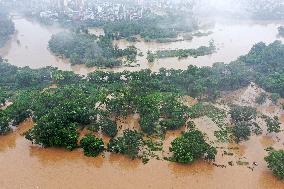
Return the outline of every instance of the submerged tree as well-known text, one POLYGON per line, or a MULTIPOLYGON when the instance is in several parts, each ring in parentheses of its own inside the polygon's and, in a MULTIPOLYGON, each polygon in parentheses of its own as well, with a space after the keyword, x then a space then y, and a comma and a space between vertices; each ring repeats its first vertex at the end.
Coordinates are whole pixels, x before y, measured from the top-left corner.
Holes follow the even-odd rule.
POLYGON ((231 117, 234 122, 249 121, 256 118, 256 109, 252 107, 244 106, 234 106, 230 111, 231 117))
POLYGON ((268 164, 268 168, 270 168, 275 176, 282 180, 283 178, 284 180, 284 150, 281 150, 277 151, 274 150, 270 151, 268 156, 264 158, 266 159, 265 160, 268 164))
POLYGON ((132 159, 137 158, 141 147, 143 144, 143 139, 142 137, 143 135, 137 131, 135 131, 127 129, 123 131, 123 135, 119 137, 113 139, 112 138, 108 144, 108 151, 116 153, 120 153, 126 155, 132 159))
POLYGON ((280 124, 279 119, 276 115, 274 118, 267 117, 265 120, 267 125, 267 130, 269 133, 273 132, 277 133, 280 132, 281 127, 280 126, 281 122, 280 124))
POLYGON ((173 152, 173 156, 170 159, 179 163, 192 163, 198 159, 203 158, 203 159, 214 160, 217 153, 217 152, 216 148, 205 142, 204 136, 200 131, 196 130, 191 130, 187 132, 185 132, 179 137, 174 140, 171 144, 170 151, 173 152))
POLYGON ((87 156, 95 157, 97 156, 104 151, 104 144, 103 140, 91 135, 86 135, 88 136, 85 136, 81 139, 80 144, 84 151, 84 154, 87 156))
POLYGON ((247 122, 243 121, 236 123, 236 125, 234 126, 232 131, 235 138, 235 140, 237 143, 243 140, 248 140, 251 135, 251 124, 247 122))

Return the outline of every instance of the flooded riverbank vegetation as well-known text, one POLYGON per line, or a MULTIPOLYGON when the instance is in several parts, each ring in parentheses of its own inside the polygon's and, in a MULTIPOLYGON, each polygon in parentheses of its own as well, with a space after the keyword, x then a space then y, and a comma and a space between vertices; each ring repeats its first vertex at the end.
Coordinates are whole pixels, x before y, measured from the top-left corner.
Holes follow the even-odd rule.
POLYGON ((15 27, 13 22, 10 18, 7 12, 0 7, 0 39, 0 48, 4 46, 6 42, 10 39, 11 35, 14 34, 15 31, 15 27))
MULTIPOLYGON (((232 141, 240 142, 248 140, 251 135, 260 135, 265 129, 269 133, 283 132, 277 117, 264 116, 253 107, 225 104, 229 109, 219 107, 218 101, 222 94, 245 87, 253 82, 275 95, 284 96, 283 84, 282 80, 284 72, 283 59, 284 46, 280 41, 267 45, 260 43, 255 45, 248 54, 229 64, 218 63, 210 67, 200 67, 191 66, 186 70, 170 70, 162 69, 156 73, 149 70, 144 70, 136 72, 125 72, 118 73, 98 71, 91 73, 84 77, 71 72, 61 71, 51 67, 35 70, 27 67, 19 68, 7 64, 5 60, 1 59, 1 77, 0 82, 2 98, 13 103, 1 112, 1 134, 6 134, 15 126, 31 117, 36 125, 25 133, 27 139, 43 147, 58 147, 72 150, 81 146, 87 156, 96 156, 105 151, 123 154, 128 156, 132 159, 141 158, 146 164, 151 158, 168 160, 183 163, 191 163, 199 159, 214 160, 217 152, 217 144, 232 141), (203 128, 193 122, 204 116, 208 116, 217 126, 212 136, 202 134, 203 128), (132 115, 138 115, 139 128, 121 129, 118 121, 132 115), (185 128, 185 132, 176 138, 167 149, 163 149, 163 142, 168 131, 176 130, 185 128), (199 100, 199 104, 187 106, 182 99, 183 95, 189 95, 199 100), (81 132, 86 128, 88 134, 80 140, 81 132), (98 138, 103 137, 103 141, 98 138)), ((273 170, 277 169, 270 165, 273 170)))
POLYGON ((166 39, 169 43, 171 40, 171 38, 177 38, 179 33, 184 32, 191 32, 198 29, 198 25, 196 19, 191 15, 182 12, 178 13, 174 13, 169 10, 165 15, 161 16, 149 15, 142 19, 130 21, 125 21, 115 22, 109 23, 104 26, 104 31, 106 35, 110 35, 115 39, 128 39, 135 36, 139 35, 146 41, 151 41, 156 40, 159 42, 165 42, 166 39))
POLYGON ((123 50, 117 47, 112 45, 112 39, 108 35, 99 37, 78 31, 77 33, 70 33, 66 32, 53 35, 49 42, 49 48, 55 55, 63 57, 69 59, 72 65, 79 64, 84 64, 88 67, 106 67, 110 68, 114 67, 118 67, 122 65, 122 58, 125 57, 127 62, 135 62, 137 54, 137 50, 135 46, 130 46, 123 50))
MULTIPOLYGON (((213 41, 212 40, 207 48, 207 46, 203 46, 199 47, 196 49, 187 49, 169 50, 160 50, 158 51, 153 55, 154 57, 159 59, 160 58, 177 57, 180 59, 190 57, 188 56, 196 58, 200 56, 203 56, 213 54, 216 50, 216 48, 213 41)), ((150 57, 151 55, 150 53, 150 55, 148 54, 150 57)), ((150 59, 151 61, 151 58, 147 58, 150 59)))

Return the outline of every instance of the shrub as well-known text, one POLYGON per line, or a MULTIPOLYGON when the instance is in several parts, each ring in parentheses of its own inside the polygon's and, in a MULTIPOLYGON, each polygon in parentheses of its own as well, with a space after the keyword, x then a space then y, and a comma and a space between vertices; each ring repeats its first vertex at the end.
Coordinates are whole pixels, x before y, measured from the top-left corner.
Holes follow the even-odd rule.
POLYGON ((108 145, 108 151, 116 153, 120 153, 126 155, 132 159, 133 159, 139 156, 138 155, 140 148, 143 144, 143 141, 142 134, 137 131, 135 131, 127 129, 123 131, 123 135, 114 139, 111 139, 108 145))
POLYGON ((81 139, 80 144, 84 151, 84 154, 87 156, 91 157, 95 157, 97 156, 104 151, 104 144, 103 140, 91 135, 86 135, 88 136, 85 136, 81 139))
POLYGON ((277 93, 272 93, 270 97, 271 101, 275 104, 277 104, 277 102, 280 97, 281 96, 277 93))
POLYGON ((238 122, 234 127, 232 131, 235 138, 235 140, 237 143, 243 140, 248 140, 251 135, 250 123, 243 121, 242 122, 238 122))
POLYGON ((0 135, 2 135, 6 134, 10 131, 9 122, 9 118, 4 111, 0 110, 0 135))
POLYGON ((252 107, 244 106, 234 106, 230 111, 230 113, 231 117, 234 122, 249 121, 256 118, 256 109, 252 107))
POLYGON ((66 112, 62 112, 61 110, 55 109, 46 115, 40 118, 34 128, 28 133, 27 138, 28 138, 35 143, 41 145, 45 147, 63 147, 69 150, 71 150, 77 147, 77 141, 79 136, 77 130, 77 125, 74 123, 69 122, 67 118, 66 112))
POLYGON ((192 163, 198 159, 202 158, 210 160, 214 160, 217 153, 217 152, 216 148, 210 145, 205 141, 204 136, 200 131, 196 130, 190 130, 192 131, 185 132, 179 137, 178 137, 172 141, 170 149, 171 152, 173 152, 173 156, 171 158, 173 161, 186 164, 188 163, 192 163))
POLYGON ((267 131, 270 133, 274 132, 276 133, 280 132, 280 127, 281 129, 279 119, 276 115, 273 119, 269 117, 268 117, 265 119, 267 127, 267 131))
POLYGON ((117 128, 117 124, 113 121, 108 118, 103 118, 103 119, 99 121, 98 125, 101 127, 103 134, 104 134, 110 137, 114 137, 116 136, 118 131, 117 128))
POLYGON ((265 160, 268 164, 268 168, 270 168, 275 176, 282 180, 283 178, 284 180, 284 150, 281 150, 277 151, 274 150, 270 151, 268 156, 264 158, 266 159, 265 160))
POLYGON ((267 99, 267 97, 266 93, 262 92, 264 93, 262 93, 258 96, 255 98, 255 102, 260 105, 265 103, 267 99))

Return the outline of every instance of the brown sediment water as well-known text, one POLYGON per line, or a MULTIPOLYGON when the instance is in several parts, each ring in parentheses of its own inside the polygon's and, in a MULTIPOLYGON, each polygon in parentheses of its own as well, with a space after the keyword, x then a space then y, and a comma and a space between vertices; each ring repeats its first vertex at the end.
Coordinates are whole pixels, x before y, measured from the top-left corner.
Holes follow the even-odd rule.
POLYGON ((64 29, 58 26, 46 26, 42 25, 35 21, 30 20, 22 17, 17 16, 13 18, 15 24, 16 32, 3 48, 0 48, 0 54, 3 58, 8 59, 11 64, 21 67, 28 66, 32 68, 40 68, 48 66, 58 67, 59 69, 69 71, 73 71, 79 74, 86 74, 95 70, 94 68, 88 68, 82 65, 71 66, 68 61, 55 56, 48 50, 48 42, 53 34, 64 31, 64 29))
MULTIPOLYGON (((130 45, 134 45, 145 55, 142 57, 138 57, 137 67, 122 67, 110 69, 102 69, 108 71, 124 71, 122 70, 136 71, 148 68, 156 72, 161 68, 186 69, 189 65, 206 66, 210 66, 215 62, 223 62, 228 63, 247 53, 254 44, 262 41, 266 43, 270 43, 277 39, 284 41, 284 38, 277 38, 277 27, 284 24, 283 21, 258 22, 254 21, 240 21, 238 22, 230 20, 225 21, 216 21, 215 27, 207 29, 213 32, 211 35, 200 37, 195 37, 191 40, 187 40, 167 43, 145 42, 142 38, 140 42, 131 43, 125 40, 113 41, 121 48, 125 48, 130 45), (217 48, 217 52, 211 55, 194 58, 190 57, 186 59, 168 58, 156 60, 154 63, 147 63, 146 56, 148 50, 155 51, 160 50, 198 48, 203 45, 208 45, 210 40, 214 40, 215 44, 217 48)), ((18 16, 13 19, 17 31, 10 41, 8 41, 4 48, 0 48, 0 56, 8 59, 11 64, 22 67, 27 66, 34 68, 49 66, 57 67, 62 70, 74 71, 76 73, 85 75, 88 73, 96 70, 96 68, 88 68, 83 65, 79 65, 71 66, 68 61, 54 56, 48 49, 48 42, 53 34, 65 30, 58 26, 45 26, 31 20, 18 16)), ((98 28, 90 28, 89 32, 98 35, 103 34, 103 30, 98 28)))
POLYGON ((138 57, 138 63, 141 66, 136 68, 130 68, 133 69, 149 68, 152 70, 157 71, 161 68, 174 69, 186 69, 189 65, 204 66, 212 66, 216 62, 221 62, 228 63, 238 58, 239 56, 247 54, 253 45, 262 41, 268 44, 276 40, 284 41, 284 39, 277 36, 278 32, 277 27, 284 23, 283 21, 268 22, 266 21, 246 21, 224 20, 218 20, 213 28, 208 29, 214 33, 207 36, 199 37, 195 37, 191 40, 187 40, 167 43, 146 42, 142 39, 138 42, 129 42, 125 40, 118 40, 113 42, 121 48, 125 48, 130 45, 135 45, 144 55, 144 57, 138 57), (210 40, 213 40, 218 52, 208 55, 196 58, 190 57, 185 59, 171 58, 165 58, 157 60, 153 63, 148 63, 146 59, 147 51, 149 50, 154 52, 158 50, 181 49, 197 48, 203 45, 208 47, 210 40))
MULTIPOLYGON (((131 160, 121 155, 106 153, 96 158, 85 157, 81 149, 70 151, 52 148, 45 149, 32 144, 21 135, 33 126, 32 120, 27 120, 18 126, 14 132, 4 136, 0 136, 0 189, 24 189, 37 188, 41 189, 60 188, 76 189, 80 188, 89 189, 97 188, 118 189, 147 188, 182 189, 186 188, 199 189, 215 188, 246 189, 284 189, 284 182, 276 179, 268 169, 263 158, 268 153, 263 149, 272 146, 278 149, 284 149, 284 133, 256 136, 252 136, 250 140, 239 144, 217 144, 224 148, 219 150, 215 164, 226 165, 226 168, 221 168, 205 162, 199 161, 191 165, 183 165, 161 160, 151 160, 145 165, 139 160, 131 160), (246 166, 235 165, 238 160, 250 163, 246 166), (233 156, 223 155, 224 150, 232 152, 233 156), (228 166, 229 161, 233 162, 235 166, 228 166), (253 162, 257 162, 258 166, 253 166, 253 162)), ((72 67, 51 55, 46 48, 47 42, 52 33, 58 31, 21 18, 15 20, 17 31, 16 35, 1 52, 13 64, 20 66, 43 67, 49 65, 57 66, 61 69, 87 73, 89 71, 79 66, 72 67), (15 42, 19 37, 20 45, 15 42), (39 44, 40 40, 46 45, 39 44)), ((267 37, 267 43, 276 34, 274 28, 275 24, 260 25, 256 24, 251 26, 254 32, 264 33, 261 37, 267 37)), ((233 45, 237 37, 241 41, 246 40, 250 37, 256 41, 248 29, 238 31, 238 35, 232 30, 220 30, 219 37, 223 37, 222 31, 236 38, 227 44, 233 45), (251 34, 244 38, 240 37, 246 31, 251 34)), ((195 121, 199 129, 207 133, 208 137, 214 137, 213 130, 217 129, 213 122, 209 120, 196 119, 195 121)), ((133 115, 118 121, 122 128, 138 129, 138 115, 133 115)), ((185 128, 175 131, 167 132, 164 143, 165 156, 167 155, 170 144, 185 128)), ((284 129, 284 110, 267 108, 265 104, 260 110, 267 114, 279 115, 282 124, 280 128, 284 129)), ((244 105, 251 102, 241 101, 245 99, 237 94, 235 101, 244 105)), ((155 62, 151 67, 155 70, 160 66, 164 67, 164 63, 155 62)), ((251 47, 247 43, 241 44, 237 42, 245 51, 251 47)), ((185 102, 190 105, 197 103, 190 99, 185 102)), ((244 88, 244 96, 252 94, 244 88)), ((175 68, 184 68, 178 62, 175 68)), ((237 53, 233 56, 239 56, 241 52, 234 49, 237 53)), ((228 60, 232 58, 232 51, 228 56, 228 60)), ((141 68, 148 68, 145 62, 145 67, 141 63, 141 68)), ((224 40, 231 39, 227 36, 223 36, 224 40)), ((217 29, 214 34, 218 36, 217 29)), ((176 59, 170 63, 175 64, 176 59)), ((198 38, 203 40, 207 43, 206 39, 198 38)), ((84 134, 89 133, 85 129, 84 134)), ((248 89, 255 91, 252 87, 248 89)), ((108 138, 104 137, 106 143, 108 138)), ((238 45, 234 48, 238 49, 238 45)))
MULTIPOLYGON (((215 164, 226 165, 226 168, 221 168, 205 162, 199 161, 191 165, 186 165, 178 164, 161 160, 151 160, 148 164, 144 165, 140 160, 131 160, 122 155, 106 153, 96 158, 85 157, 80 149, 75 150, 70 152, 65 150, 52 148, 44 149, 39 146, 33 145, 21 135, 33 126, 32 120, 27 120, 18 126, 14 132, 5 136, 0 136, 0 186, 4 189, 16 189, 20 188, 24 189, 35 188, 45 189, 54 188, 68 188, 73 189, 82 188, 86 189, 101 188, 115 189, 140 188, 164 188, 168 189, 175 188, 186 188, 201 189, 209 188, 256 189, 268 189, 266 188, 280 189, 284 188, 284 182, 276 179, 267 168, 263 158, 267 153, 264 149, 269 146, 277 144, 281 147, 281 144, 277 143, 269 136, 254 136, 248 141, 238 144, 223 145, 235 155, 231 156, 226 156, 222 154, 224 149, 219 150, 215 164), (235 165, 238 160, 250 163, 247 166, 235 165), (228 161, 234 161, 234 166, 228 166, 228 161), (254 166, 252 162, 257 162, 258 166, 254 166), (253 170, 248 168, 253 167, 253 170)), ((167 150, 172 140, 178 136, 185 128, 179 130, 166 133, 164 145, 165 151, 165 156, 167 156, 167 150)), ((120 120, 121 124, 132 124, 132 127, 136 128, 137 116, 133 115, 124 120, 120 120)), ((195 122, 201 127, 209 122, 200 120, 195 122)))

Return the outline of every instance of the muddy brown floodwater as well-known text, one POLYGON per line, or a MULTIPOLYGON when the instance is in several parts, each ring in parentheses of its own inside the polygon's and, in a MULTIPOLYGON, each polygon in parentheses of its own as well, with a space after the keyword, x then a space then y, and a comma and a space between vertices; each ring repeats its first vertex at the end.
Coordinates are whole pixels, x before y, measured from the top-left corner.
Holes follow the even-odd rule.
MULTIPOLYGON (((95 158, 85 157, 81 150, 68 151, 61 149, 50 148, 46 149, 33 145, 21 135, 33 126, 32 120, 26 120, 12 133, 6 136, 0 136, 0 189, 31 189, 36 188, 43 189, 58 188, 79 189, 77 188, 92 189, 96 188, 119 189, 131 189, 134 187, 138 189, 152 188, 177 189, 191 188, 194 189, 205 189, 209 188, 216 189, 228 188, 233 189, 284 189, 284 182, 276 179, 268 169, 263 158, 266 154, 265 148, 276 144, 274 136, 253 136, 250 140, 239 145, 235 144, 224 145, 229 151, 234 153, 234 156, 222 156, 222 150, 219 150, 216 161, 217 164, 226 165, 226 168, 216 167, 203 161, 199 161, 191 165, 183 165, 160 160, 150 160, 148 164, 144 165, 140 160, 131 160, 121 155, 106 153, 102 156, 95 158), (252 170, 245 166, 239 166, 235 164, 237 160, 249 162, 249 166, 253 166, 252 162, 259 163, 252 170), (228 161, 234 161, 234 167, 228 165, 228 161)), ((129 124, 129 127, 137 128, 137 115, 133 115, 118 123, 124 127, 129 124)), ((183 129, 176 131, 168 132, 165 138, 164 149, 168 148, 171 142, 175 137, 179 136, 183 129)), ((198 119, 194 121, 201 127, 212 123, 206 119, 198 119)), ((283 147, 278 141, 277 147, 283 147)), ((283 133, 278 136, 284 139, 283 133)), ((281 116, 284 115, 282 110, 281 116)))
MULTIPOLYGON (((277 142, 275 135, 262 136, 254 136, 248 141, 239 145, 229 144, 226 148, 237 147, 230 150, 234 153, 234 157, 224 156, 219 152, 215 163, 227 165, 227 168, 222 168, 200 161, 190 165, 182 165, 165 161, 151 160, 145 165, 139 160, 131 160, 121 155, 106 153, 102 156, 95 158, 89 158, 84 156, 81 150, 68 151, 52 148, 46 149, 33 145, 21 135, 34 125, 30 119, 20 124, 14 132, 5 136, 0 136, 0 189, 60 189, 64 188, 73 189, 83 188, 88 189, 104 188, 109 189, 143 189, 147 188, 180 189, 190 188, 195 189, 223 189, 227 188, 234 189, 284 189, 284 182, 276 179, 267 168, 263 158, 266 154, 265 148, 272 145, 278 148, 283 148, 284 138, 283 133, 277 136, 282 140, 277 142), (253 161, 257 162, 258 166, 254 167, 253 171, 245 166, 228 166, 228 161, 236 161, 238 160, 248 161, 251 167, 253 161)), ((141 58, 140 62, 141 66, 133 69, 149 68, 156 70, 161 67, 172 68, 185 68, 190 64, 202 66, 211 64, 216 61, 223 61, 228 62, 243 54, 247 53, 253 44, 260 41, 271 42, 277 38, 276 28, 279 23, 252 23, 247 22, 232 24, 217 24, 213 30, 213 34, 206 37, 195 38, 191 41, 187 41, 164 44, 138 42, 137 47, 142 51, 171 48, 191 48, 207 44, 210 39, 214 39, 219 50, 216 54, 195 59, 190 58, 185 60, 169 59, 162 59, 152 65, 147 63, 141 58)), ((52 34, 63 30, 57 26, 47 27, 23 18, 14 18, 17 32, 4 48, 0 49, 0 54, 5 58, 9 59, 10 63, 19 66, 29 66, 33 68, 48 66, 55 66, 65 70, 72 70, 78 73, 84 74, 92 71, 82 66, 71 67, 68 63, 54 57, 47 49, 47 44, 52 34)), ((120 120, 123 128, 132 127, 137 128, 137 114, 126 120, 120 120)), ((164 147, 168 148, 172 140, 180 134, 181 130, 167 133, 164 147)), ((279 114, 283 129, 284 113, 275 107, 261 107, 265 111, 279 114)), ((207 119, 198 119, 194 121, 201 127, 205 127, 204 131, 210 130, 211 121, 207 119)), ((122 47, 128 45, 123 41, 116 42, 122 47)), ((187 99, 186 103, 191 104, 191 100, 187 99)), ((247 92, 243 94, 252 94, 247 92)))
MULTIPOLYGON (((157 72, 160 68, 175 69, 187 69, 188 65, 205 66, 212 66, 216 62, 230 63, 231 61, 236 60, 239 56, 247 54, 253 45, 261 41, 268 44, 276 40, 284 41, 284 38, 278 37, 278 26, 283 25, 284 21, 253 21, 245 20, 241 21, 218 19, 213 27, 209 27, 200 31, 205 32, 213 32, 210 35, 201 37, 195 37, 191 40, 187 40, 167 43, 146 42, 142 39, 138 42, 130 42, 123 40, 113 41, 117 45, 121 48, 125 48, 130 45, 135 45, 144 55, 144 57, 139 57, 137 62, 140 66, 132 69, 138 70, 142 68, 148 68, 157 72), (154 52, 158 50, 179 49, 184 49, 197 48, 203 45, 207 47, 212 39, 217 48, 217 52, 210 55, 202 56, 195 58, 191 57, 183 59, 173 58, 165 58, 157 60, 153 63, 148 63, 146 59, 147 51, 149 50, 154 52)), ((120 68, 117 70, 121 70, 124 68, 120 68)))
MULTIPOLYGON (((247 53, 254 44, 262 41, 266 43, 270 43, 278 39, 284 41, 284 38, 277 37, 277 27, 284 24, 284 21, 243 21, 221 20, 217 20, 214 26, 201 30, 204 32, 212 31, 213 33, 207 36, 199 37, 195 37, 191 40, 180 41, 176 42, 166 43, 146 42, 141 39, 141 42, 130 43, 125 40, 113 41, 121 48, 125 48, 130 45, 135 45, 145 56, 139 57, 137 63, 141 66, 133 67, 123 67, 105 70, 110 71, 122 71, 124 70, 135 71, 148 68, 156 72, 161 68, 186 69, 189 65, 206 66, 210 66, 215 62, 223 62, 228 63, 247 53), (157 60, 153 63, 148 63, 146 59, 147 51, 149 50, 153 51, 169 49, 177 49, 196 48, 202 45, 208 45, 210 40, 214 40, 215 44, 217 48, 217 52, 211 55, 194 58, 190 57, 185 59, 178 60, 177 58, 166 58, 157 60)), ((50 37, 54 34, 64 30, 64 29, 58 26, 45 26, 31 20, 18 16, 14 16, 13 21, 15 22, 16 32, 10 41, 6 44, 4 48, 0 49, 0 56, 8 59, 11 64, 22 67, 27 66, 34 68, 49 66, 57 67, 62 70, 73 71, 79 74, 86 74, 96 70, 96 68, 88 68, 83 65, 79 65, 71 66, 68 61, 58 58, 51 54, 47 48, 50 37)), ((104 34, 103 30, 99 28, 90 28, 89 32, 93 34, 100 35, 104 34)))
MULTIPOLYGON (((6 136, 1 136, 0 151, 0 184, 2 189, 35 188, 82 188, 86 189, 90 188, 112 188, 117 189, 134 188, 189 188, 199 189, 206 188, 229 188, 236 189, 242 188, 253 189, 268 189, 266 188, 280 189, 284 187, 284 183, 276 180, 266 168, 263 163, 254 171, 241 167, 236 166, 224 169, 215 167, 203 162, 198 162, 191 165, 180 165, 164 161, 152 160, 146 165, 137 160, 132 161, 120 155, 115 155, 106 153, 105 157, 91 158, 84 157, 83 153, 78 150, 71 152, 59 149, 43 149, 33 145, 21 136, 24 131, 31 127, 33 123, 29 120, 20 125, 18 131, 6 136)), ((167 139, 172 139, 180 134, 178 132, 168 133, 167 139)))
POLYGON ((48 26, 42 25, 35 21, 24 18, 20 16, 14 16, 13 20, 15 24, 16 32, 3 48, 0 48, 0 56, 1 56, 9 60, 9 63, 21 67, 28 66, 32 68, 40 68, 48 66, 58 67, 59 69, 69 71, 73 71, 79 74, 86 74, 95 70, 94 68, 92 69, 88 68, 83 65, 79 65, 71 66, 67 60, 61 59, 53 55, 48 49, 48 42, 53 34, 64 31, 64 29, 58 26, 48 26))

